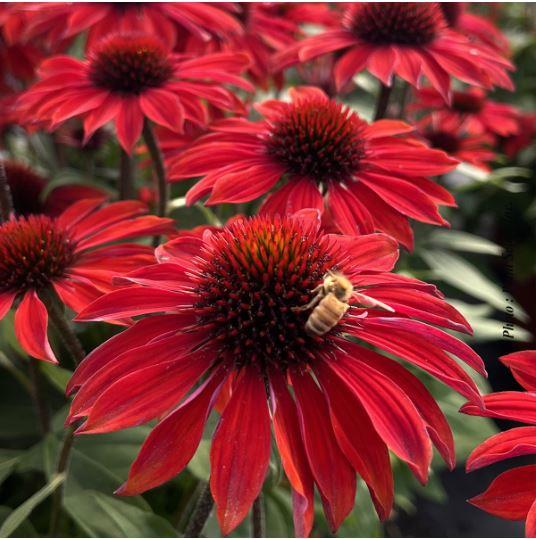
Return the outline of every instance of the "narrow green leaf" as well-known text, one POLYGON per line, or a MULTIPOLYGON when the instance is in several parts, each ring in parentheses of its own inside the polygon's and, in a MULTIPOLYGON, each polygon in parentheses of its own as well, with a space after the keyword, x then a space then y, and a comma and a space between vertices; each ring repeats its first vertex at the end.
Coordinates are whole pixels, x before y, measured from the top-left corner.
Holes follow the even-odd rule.
POLYGON ((51 481, 33 495, 8 516, 0 528, 0 537, 9 537, 21 524, 30 515, 32 511, 59 487, 65 480, 65 474, 60 474, 53 477, 51 481))
POLYGON ((168 521, 149 510, 145 510, 127 503, 122 499, 115 498, 99 492, 89 490, 82 491, 75 495, 66 497, 64 505, 70 515, 86 534, 92 537, 178 537, 178 533, 168 521))
POLYGON ((461 231, 448 230, 435 230, 430 235, 430 242, 435 246, 442 248, 477 253, 495 255, 501 255, 503 251, 502 247, 486 239, 476 235, 461 231))
POLYGON ((0 449, 0 484, 9 476, 15 467, 21 457, 20 451, 4 449, 0 449))
MULTIPOLYGON (((491 281, 474 266, 462 258, 452 253, 437 249, 422 252, 421 255, 429 266, 433 269, 438 278, 472 296, 487 302, 498 310, 504 312, 507 306, 512 306, 513 302, 507 302, 506 298, 510 296, 504 292, 499 286, 491 281)), ((517 303, 514 307, 514 316, 520 320, 525 321, 528 319, 528 315, 517 303)))

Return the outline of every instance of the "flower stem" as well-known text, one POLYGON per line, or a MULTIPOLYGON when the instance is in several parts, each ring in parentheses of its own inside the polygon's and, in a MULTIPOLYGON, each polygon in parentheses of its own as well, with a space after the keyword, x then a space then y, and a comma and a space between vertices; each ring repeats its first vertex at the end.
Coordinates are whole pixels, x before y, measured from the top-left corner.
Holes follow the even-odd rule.
POLYGON ((35 406, 41 429, 43 435, 46 435, 50 430, 50 419, 48 407, 43 395, 41 381, 41 374, 37 362, 34 358, 30 358, 29 366, 31 383, 32 383, 32 396, 35 406))
MULTIPOLYGON (((63 443, 57 464, 56 473, 59 474, 64 473, 67 469, 74 440, 74 433, 78 425, 71 425, 66 431, 63 443)), ((51 517, 49 527, 49 537, 58 537, 58 529, 60 521, 61 510, 63 498, 63 483, 54 491, 52 502, 51 517)))
POLYGON ((5 169, 4 162, 0 160, 0 223, 8 220, 13 212, 13 202, 9 186, 5 169))
POLYGON ((119 190, 120 199, 123 200, 135 198, 134 179, 134 164, 133 157, 131 156, 121 148, 120 157, 120 167, 119 190))
POLYGON ((410 86, 408 82, 402 80, 402 85, 401 92, 399 100, 399 105, 397 113, 397 118, 404 119, 409 96, 410 94, 410 86))
POLYGON ((263 497, 261 492, 258 497, 254 500, 252 511, 252 537, 261 538, 266 536, 265 525, 265 513, 263 497))
POLYGON ((205 483, 202 489, 202 491, 198 499, 191 517, 187 525, 184 533, 184 537, 199 537, 211 513, 214 503, 211 493, 209 484, 205 483))
POLYGON ((386 114, 389 102, 389 100, 392 90, 394 82, 393 80, 392 86, 388 86, 381 82, 380 92, 379 93, 374 116, 374 121, 384 118, 386 114))
POLYGON ((143 129, 143 136, 155 168, 158 184, 158 195, 157 212, 158 216, 162 217, 166 216, 168 196, 168 188, 163 156, 150 123, 146 118, 143 129))
POLYGON ((69 352, 76 366, 80 363, 85 356, 85 353, 79 340, 65 316, 64 311, 55 291, 51 288, 46 288, 41 291, 40 296, 46 307, 49 316, 62 342, 69 352))

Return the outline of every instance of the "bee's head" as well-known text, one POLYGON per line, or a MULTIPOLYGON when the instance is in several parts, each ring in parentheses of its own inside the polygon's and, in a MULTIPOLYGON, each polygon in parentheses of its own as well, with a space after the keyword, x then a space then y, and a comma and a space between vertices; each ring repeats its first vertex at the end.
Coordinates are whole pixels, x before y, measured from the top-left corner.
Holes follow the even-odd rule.
POLYGON ((324 289, 326 293, 331 293, 335 295, 335 297, 341 301, 348 302, 353 291, 353 285, 345 276, 340 273, 329 271, 324 280, 324 289))

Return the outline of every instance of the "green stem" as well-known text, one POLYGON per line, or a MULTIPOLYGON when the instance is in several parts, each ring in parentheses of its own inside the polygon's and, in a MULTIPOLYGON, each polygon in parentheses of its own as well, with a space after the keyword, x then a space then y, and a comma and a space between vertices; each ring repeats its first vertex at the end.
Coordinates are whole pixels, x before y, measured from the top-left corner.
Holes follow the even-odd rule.
POLYGON ((163 156, 160 148, 149 120, 146 119, 143 128, 143 136, 154 166, 157 178, 158 192, 157 215, 161 217, 165 216, 167 211, 168 193, 168 186, 167 182, 163 156))
POLYGON ((13 207, 13 202, 9 186, 5 169, 4 162, 0 160, 0 223, 4 221, 8 221, 10 217, 14 210, 13 207))
POLYGON ((121 148, 120 155, 120 167, 119 190, 119 195, 121 200, 131 199, 135 198, 134 173, 134 158, 131 156, 121 148))
POLYGON ((252 511, 252 537, 261 538, 266 536, 265 525, 265 514, 263 496, 261 492, 258 497, 254 500, 252 511))
POLYGON ((402 81, 401 96, 400 94, 399 106, 397 114, 397 118, 404 119, 407 104, 410 93, 410 85, 406 81, 402 81))
POLYGON ((30 377, 32 385, 32 395, 35 405, 36 411, 40 424, 42 434, 45 435, 50 431, 50 417, 48 407, 45 399, 43 395, 41 380, 41 375, 37 362, 34 358, 30 358, 29 368, 30 372, 30 377))
POLYGON ((214 503, 211 493, 209 484, 205 482, 201 494, 198 499, 191 517, 187 525, 184 533, 184 537, 199 537, 211 513, 214 503))
POLYGON ((381 83, 380 91, 379 93, 374 116, 374 121, 384 118, 386 114, 389 102, 389 99, 392 91, 394 80, 391 86, 387 86, 383 83, 381 83))
MULTIPOLYGON (((78 425, 71 425, 66 432, 56 468, 56 473, 59 474, 66 472, 70 460, 70 456, 74 440, 74 432, 78 425)), ((63 499, 63 483, 55 491, 53 496, 50 522, 49 527, 49 537, 58 537, 59 526, 60 522, 61 510, 63 499)))
POLYGON ((40 296, 46 307, 49 317, 56 329, 59 337, 71 356, 75 365, 79 364, 86 355, 81 344, 71 326, 64 313, 63 306, 60 301, 55 292, 52 288, 46 288, 41 291, 40 296))

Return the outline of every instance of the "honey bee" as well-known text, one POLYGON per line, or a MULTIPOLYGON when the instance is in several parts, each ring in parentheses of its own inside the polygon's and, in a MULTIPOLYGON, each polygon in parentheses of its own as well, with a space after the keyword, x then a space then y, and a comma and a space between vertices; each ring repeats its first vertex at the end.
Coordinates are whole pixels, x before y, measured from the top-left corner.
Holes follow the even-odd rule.
POLYGON ((328 271, 324 277, 323 283, 316 287, 312 292, 316 294, 308 304, 292 309, 296 312, 304 311, 313 308, 306 322, 305 329, 308 334, 314 336, 322 336, 332 329, 342 318, 350 306, 349 301, 353 293, 353 285, 345 276, 340 273, 328 271))

